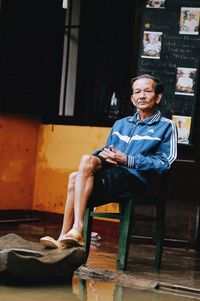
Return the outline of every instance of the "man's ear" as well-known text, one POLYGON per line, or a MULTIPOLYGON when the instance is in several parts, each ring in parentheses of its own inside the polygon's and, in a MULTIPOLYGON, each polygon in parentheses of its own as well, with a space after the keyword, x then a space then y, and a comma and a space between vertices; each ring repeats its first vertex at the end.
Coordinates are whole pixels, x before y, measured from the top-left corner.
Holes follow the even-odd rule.
POLYGON ((133 95, 132 94, 130 98, 131 100, 131 101, 135 107, 135 103, 133 95))
POLYGON ((159 104, 161 100, 162 96, 162 94, 159 94, 157 95, 156 104, 159 104))

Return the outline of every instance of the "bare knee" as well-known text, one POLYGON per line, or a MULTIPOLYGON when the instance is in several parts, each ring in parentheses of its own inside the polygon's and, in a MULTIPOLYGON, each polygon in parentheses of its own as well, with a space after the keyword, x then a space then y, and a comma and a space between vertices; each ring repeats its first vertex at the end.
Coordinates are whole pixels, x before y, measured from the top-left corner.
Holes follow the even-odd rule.
POLYGON ((75 182, 77 174, 77 172, 74 172, 70 174, 68 180, 68 191, 71 190, 73 190, 75 186, 75 182))
POLYGON ((87 155, 83 155, 81 159, 79 167, 78 172, 82 172, 87 173, 89 174, 94 172, 100 168, 100 164, 99 160, 100 161, 97 157, 91 155, 85 154, 87 155))

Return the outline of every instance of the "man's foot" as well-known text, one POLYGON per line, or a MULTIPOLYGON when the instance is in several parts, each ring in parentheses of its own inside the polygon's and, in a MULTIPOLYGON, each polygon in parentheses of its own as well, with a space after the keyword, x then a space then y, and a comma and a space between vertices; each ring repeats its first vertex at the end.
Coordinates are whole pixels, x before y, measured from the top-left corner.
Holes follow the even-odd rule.
POLYGON ((48 248, 53 249, 57 249, 55 248, 61 249, 65 248, 64 247, 61 242, 60 242, 49 236, 44 236, 46 237, 42 237, 40 240, 41 245, 42 245, 48 248))
POLYGON ((67 245, 71 247, 82 246, 84 246, 83 236, 82 235, 79 231, 74 228, 72 228, 66 235, 62 235, 61 239, 59 239, 59 242, 63 245, 67 245))

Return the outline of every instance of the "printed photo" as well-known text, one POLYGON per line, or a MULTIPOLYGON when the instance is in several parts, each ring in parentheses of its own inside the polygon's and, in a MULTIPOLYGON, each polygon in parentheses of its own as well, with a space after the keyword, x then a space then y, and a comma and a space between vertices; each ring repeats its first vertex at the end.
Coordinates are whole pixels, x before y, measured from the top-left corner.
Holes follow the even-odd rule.
POLYGON ((189 144, 189 140, 191 125, 191 120, 192 118, 188 116, 186 116, 172 115, 172 120, 176 123, 178 134, 178 143, 189 144))
POLYGON ((160 55, 162 40, 162 32, 144 31, 143 40, 143 48, 141 57, 146 58, 160 59, 160 55))
POLYGON ((176 83, 176 87, 175 94, 182 95, 194 96, 194 86, 197 70, 196 68, 187 68, 179 67, 177 68, 176 83))
POLYGON ((164 8, 165 4, 165 0, 147 0, 146 5, 147 8, 164 8))
POLYGON ((180 26, 179 33, 182 34, 198 35, 199 34, 199 30, 200 12, 200 8, 187 7, 183 7, 181 8, 180 17, 180 26))

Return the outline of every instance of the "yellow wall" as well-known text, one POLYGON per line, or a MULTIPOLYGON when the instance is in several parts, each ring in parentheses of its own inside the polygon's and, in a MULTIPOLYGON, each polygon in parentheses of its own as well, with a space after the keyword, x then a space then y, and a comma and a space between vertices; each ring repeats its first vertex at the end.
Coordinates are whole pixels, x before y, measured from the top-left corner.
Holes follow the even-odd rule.
POLYGON ((37 145, 39 122, 30 118, 27 118, 23 116, 15 116, 1 115, 0 118, 0 210, 15 209, 31 209, 32 207, 34 185, 35 169, 37 145))

